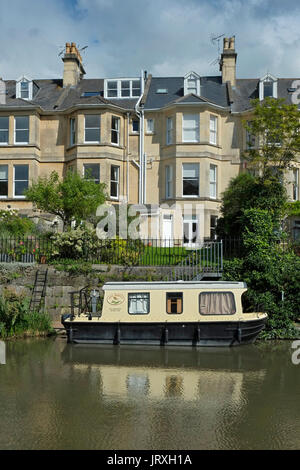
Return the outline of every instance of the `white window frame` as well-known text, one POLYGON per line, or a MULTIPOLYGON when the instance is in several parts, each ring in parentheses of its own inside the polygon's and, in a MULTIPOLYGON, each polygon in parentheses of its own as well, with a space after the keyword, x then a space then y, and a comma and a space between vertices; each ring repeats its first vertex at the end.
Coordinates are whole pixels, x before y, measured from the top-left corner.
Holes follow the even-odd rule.
POLYGON ((193 93, 198 95, 199 97, 200 93, 200 76, 196 73, 192 71, 191 71, 185 75, 184 80, 184 95, 187 95, 193 93), (190 87, 188 82, 192 80, 195 81, 196 86, 194 87, 190 87), (191 89, 195 89, 197 91, 191 91, 191 89))
POLYGON ((17 145, 27 145, 29 144, 30 134, 30 117, 27 115, 19 115, 14 117, 14 144, 17 145), (20 117, 24 118, 24 117, 28 118, 28 128, 21 129, 17 129, 16 126, 16 122, 17 118, 21 118, 20 117), (17 142, 16 139, 17 131, 28 131, 28 141, 24 142, 17 142))
POLYGON ((293 173, 292 192, 292 197, 293 201, 298 201, 299 199, 299 168, 295 168, 293 169, 293 173))
POLYGON ((112 180, 111 171, 110 173, 110 198, 116 200, 120 199, 119 198, 119 194, 120 178, 120 166, 116 165, 111 165, 111 169, 109 170, 112 170, 113 167, 118 169, 117 174, 117 180, 112 180), (111 193, 111 185, 112 181, 113 183, 117 183, 117 196, 112 196, 111 193))
POLYGON ((167 165, 165 168, 165 191, 166 199, 171 199, 173 196, 173 166, 171 165, 167 165))
POLYGON ((217 165, 211 164, 210 163, 209 172, 209 180, 210 186, 209 197, 212 199, 217 199, 217 175, 218 169, 217 165), (211 175, 211 170, 213 170, 213 174, 214 178, 212 180, 211 175))
POLYGON ((104 82, 104 97, 107 99, 138 99, 142 92, 142 85, 140 76, 135 78, 131 78, 113 79, 105 79, 104 82), (117 83, 117 96, 108 96, 109 89, 108 87, 108 83, 109 83, 112 82, 117 83), (129 88, 125 88, 129 90, 129 96, 122 96, 122 82, 126 82, 128 81, 129 83, 129 88), (133 90, 137 90, 138 89, 140 90, 138 95, 133 95, 133 90), (139 88, 133 86, 133 82, 139 82, 139 88))
POLYGON ((182 164, 182 197, 185 198, 198 198, 200 194, 200 164, 198 163, 188 162, 182 164), (184 166, 186 165, 192 165, 198 168, 198 194, 192 195, 185 195, 184 192, 184 179, 192 179, 190 178, 184 177, 184 166))
POLYGON ((273 98, 277 98, 278 96, 278 88, 277 86, 278 82, 277 78, 273 76, 270 74, 266 74, 265 76, 260 79, 259 86, 259 99, 260 101, 264 100, 264 83, 267 82, 273 82, 273 91, 272 96, 273 98))
POLYGON ((7 141, 5 142, 0 142, 0 145, 3 146, 8 145, 9 141, 9 116, 0 116, 0 118, 6 118, 8 123, 7 125, 7 129, 2 129, 1 128, 0 133, 3 132, 7 132, 7 141))
POLYGON ((199 143, 200 141, 200 117, 198 113, 184 113, 182 117, 182 142, 187 143, 199 143), (193 140, 185 138, 185 131, 194 131, 196 135, 196 140, 193 140), (190 120, 194 119, 195 123, 194 127, 187 127, 187 125, 185 125, 185 121, 189 119, 190 120))
POLYGON ((218 118, 216 115, 210 114, 210 135, 209 140, 210 144, 215 145, 219 144, 218 143, 218 118), (212 124, 213 122, 213 126, 212 124))
POLYGON ((8 182, 9 172, 9 168, 7 164, 0 164, 0 168, 2 167, 6 167, 7 177, 6 179, 0 179, 1 182, 7 182, 7 195, 0 195, 0 199, 7 199, 8 197, 8 182))
POLYGON ((121 122, 120 117, 112 115, 111 118, 111 144, 116 146, 120 146, 120 126, 121 122), (117 143, 112 141, 112 133, 115 132, 117 136, 117 143), (114 129, 112 126, 113 120, 114 118, 118 124, 117 123, 117 128, 114 129))
POLYGON ((132 127, 131 125, 132 129, 132 133, 135 134, 139 134, 139 131, 140 123, 139 119, 135 118, 137 119, 132 119, 132 127), (134 130, 133 127, 133 122, 138 122, 138 130, 134 130))
POLYGON ((84 117, 84 143, 87 144, 99 144, 101 141, 101 115, 95 114, 85 114, 84 117), (92 130, 96 129, 99 130, 99 140, 93 141, 86 140, 86 130, 90 129, 88 130, 92 130), (95 116, 99 117, 99 127, 86 127, 86 117, 89 116, 95 117, 95 116))
POLYGON ((147 118, 147 129, 146 133, 151 134, 155 133, 154 132, 154 119, 152 118, 147 118), (151 125, 149 124, 152 123, 151 125))
POLYGON ((174 129, 173 122, 173 117, 167 117, 166 122, 166 144, 169 145, 173 144, 173 127, 174 129))
POLYGON ((89 177, 89 181, 93 181, 97 184, 101 183, 100 182, 100 164, 98 163, 84 163, 83 166, 83 176, 85 179, 86 175, 86 170, 88 170, 88 168, 86 167, 93 165, 98 167, 99 171, 99 177, 98 179, 90 178, 89 177))
POLYGON ((17 166, 27 166, 28 168, 28 180, 16 180, 19 181, 27 181, 29 187, 29 165, 27 164, 15 164, 17 165, 13 165, 13 198, 18 199, 25 199, 25 196, 23 195, 16 195, 15 192, 15 185, 16 181, 15 176, 15 170, 17 166))
POLYGON ((24 76, 18 79, 16 83, 16 98, 21 99, 28 101, 28 100, 32 100, 33 94, 33 81, 28 78, 24 76), (24 83, 25 81, 28 85, 28 96, 29 97, 25 98, 21 96, 22 94, 21 83, 24 83))

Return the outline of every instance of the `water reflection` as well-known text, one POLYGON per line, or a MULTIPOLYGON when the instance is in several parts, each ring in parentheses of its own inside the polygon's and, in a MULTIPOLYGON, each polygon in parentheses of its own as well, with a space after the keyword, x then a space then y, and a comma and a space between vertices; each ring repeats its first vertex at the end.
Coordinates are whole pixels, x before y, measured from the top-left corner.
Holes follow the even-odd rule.
POLYGON ((261 344, 232 349, 226 348, 205 348, 198 350, 186 348, 169 349, 157 348, 68 345, 62 339, 22 341, 8 345, 6 366, 0 366, 0 449, 221 449, 246 449, 299 448, 300 442, 298 431, 300 422, 299 367, 292 365, 290 344, 286 342, 261 344))

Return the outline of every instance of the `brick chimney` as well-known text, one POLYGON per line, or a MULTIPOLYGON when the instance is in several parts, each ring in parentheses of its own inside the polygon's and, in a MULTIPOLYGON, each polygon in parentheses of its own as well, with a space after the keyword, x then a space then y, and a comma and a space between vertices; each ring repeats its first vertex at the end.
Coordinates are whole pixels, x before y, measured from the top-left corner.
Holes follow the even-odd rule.
POLYGON ((236 64, 237 54, 235 51, 235 36, 223 39, 223 51, 221 55, 220 64, 220 70, 222 73, 222 83, 230 82, 232 87, 235 87, 236 83, 236 64))
POLYGON ((66 43, 65 53, 62 59, 64 63, 63 87, 69 86, 75 87, 79 82, 82 78, 85 73, 82 62, 82 58, 79 52, 75 43, 66 43))

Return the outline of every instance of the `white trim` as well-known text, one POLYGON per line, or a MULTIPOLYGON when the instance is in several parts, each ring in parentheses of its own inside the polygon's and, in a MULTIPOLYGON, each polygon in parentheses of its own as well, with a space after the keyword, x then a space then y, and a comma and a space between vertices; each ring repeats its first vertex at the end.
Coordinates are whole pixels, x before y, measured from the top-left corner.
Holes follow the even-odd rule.
POLYGON ((0 182, 7 182, 7 195, 0 195, 0 199, 3 200, 8 198, 8 191, 9 175, 9 165, 7 164, 1 164, 1 160, 0 163, 0 168, 2 167, 6 167, 7 169, 7 178, 5 179, 0 179, 0 182))
POLYGON ((28 77, 24 76, 21 76, 16 82, 16 98, 24 100, 32 100, 33 96, 33 82, 28 77), (28 97, 25 98, 21 96, 21 83, 25 83, 23 82, 28 83, 28 97))
POLYGON ((112 165, 111 163, 110 172, 110 198, 116 200, 120 199, 119 198, 119 194, 120 178, 120 166, 118 165, 112 165), (111 185, 112 181, 113 183, 117 183, 117 196, 112 196, 111 193, 111 185), (113 167, 114 167, 118 169, 117 178, 117 180, 112 180, 111 174, 112 168, 113 167))
POLYGON ((198 198, 200 195, 200 163, 194 162, 185 162, 183 163, 182 164, 182 198, 198 198), (187 195, 183 194, 184 179, 183 170, 184 165, 193 165, 198 166, 198 194, 196 195, 187 195))
POLYGON ((187 95, 193 93, 199 96, 200 96, 200 76, 196 73, 192 71, 189 71, 184 77, 184 95, 187 95), (194 92, 189 90, 188 83, 189 80, 195 80, 196 84, 196 91, 194 92))
POLYGON ((84 144, 97 144, 101 143, 101 115, 99 114, 84 114, 84 144), (99 130, 99 140, 97 141, 87 141, 86 138, 86 130, 88 129, 95 129, 99 130), (99 117, 99 127, 86 127, 86 117, 88 116, 95 116, 99 117))
POLYGON ((217 199, 217 178, 218 166, 214 164, 210 164, 209 169, 209 197, 212 199, 217 199), (211 180, 211 170, 214 169, 214 175, 215 179, 213 180, 211 180), (214 195, 211 194, 211 188, 214 187, 214 195))
POLYGON ((19 195, 15 195, 15 181, 16 183, 15 176, 15 170, 16 166, 27 166, 28 168, 28 180, 16 180, 19 181, 27 181, 29 187, 29 164, 24 164, 19 163, 21 164, 14 164, 13 167, 13 198, 16 199, 25 199, 26 197, 27 196, 19 195))
POLYGON ((137 99, 140 97, 142 89, 141 77, 137 77, 133 78, 128 78, 108 79, 110 78, 104 79, 104 98, 109 99, 137 99), (108 82, 116 82, 117 84, 117 96, 108 96, 108 82), (129 81, 129 96, 122 96, 122 92, 121 83, 126 81, 129 81), (138 95, 133 95, 133 86, 132 88, 133 81, 135 81, 139 82, 140 86, 139 90, 140 90, 138 95))
POLYGON ((209 126, 209 143, 213 145, 218 145, 218 116, 214 115, 215 114, 210 114, 209 121, 210 125, 209 126), (211 127, 211 123, 213 122, 215 123, 215 127, 213 130, 211 127), (211 136, 214 136, 214 140, 212 140, 211 136))
POLYGON ((133 283, 119 282, 109 282, 103 285, 102 289, 107 291, 114 290, 134 290, 138 289, 143 290, 158 290, 175 289, 173 290, 193 289, 197 288, 201 289, 219 289, 224 290, 243 289, 247 289, 247 284, 244 282, 230 282, 222 281, 218 282, 214 281, 209 282, 205 281, 182 281, 178 281, 154 282, 150 282, 146 283, 142 281, 133 283))
POLYGON ((182 116, 182 142, 185 143, 199 143, 200 141, 200 117, 199 113, 184 113, 182 116), (196 140, 192 140, 186 139, 184 135, 185 131, 194 131, 196 136, 196 140), (185 124, 185 119, 189 119, 187 118, 190 117, 190 120, 194 119, 195 123, 194 127, 187 127, 185 124))
POLYGON ((260 78, 259 85, 259 99, 260 101, 264 100, 264 83, 268 81, 273 83, 273 89, 272 96, 273 98, 277 98, 278 96, 277 89, 278 89, 277 85, 278 83, 278 79, 272 75, 268 73, 264 77, 260 78))
POLYGON ((17 115, 19 116, 14 116, 14 145, 27 145, 29 144, 30 136, 30 119, 29 115, 17 115), (27 117, 28 119, 28 129, 27 128, 22 129, 18 129, 18 131, 26 131, 28 130, 28 141, 26 142, 16 142, 16 131, 17 133, 16 124, 16 119, 20 117, 27 117))

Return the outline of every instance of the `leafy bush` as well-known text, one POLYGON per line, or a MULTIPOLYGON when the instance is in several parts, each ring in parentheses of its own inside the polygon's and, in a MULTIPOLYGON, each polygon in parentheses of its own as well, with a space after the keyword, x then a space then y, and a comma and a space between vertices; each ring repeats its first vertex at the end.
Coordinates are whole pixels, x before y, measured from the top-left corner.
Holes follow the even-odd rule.
POLYGON ((112 240, 100 240, 97 236, 96 231, 81 227, 74 230, 55 234, 51 236, 53 243, 53 249, 51 255, 51 259, 68 259, 79 260, 79 259, 100 261, 104 263, 118 263, 128 265, 138 264, 144 245, 140 240, 125 240, 117 238, 112 240))
POLYGON ((18 215, 17 211, 11 210, 0 210, 0 236, 7 236, 21 237, 29 234, 35 231, 35 225, 32 221, 27 218, 23 218, 18 215))
POLYGON ((243 298, 245 311, 262 311, 268 313, 267 334, 272 331, 271 337, 281 337, 286 336, 291 337, 293 331, 292 322, 300 317, 300 258, 291 251, 284 252, 274 233, 271 214, 267 210, 257 209, 246 210, 243 221, 244 225, 243 241, 246 248, 244 258, 224 261, 224 280, 230 280, 243 281, 247 283, 248 289, 243 298), (282 300, 282 292, 284 292, 284 300, 282 300))
POLYGON ((19 296, 7 289, 5 289, 0 297, 0 337, 4 338, 23 335, 32 335, 38 333, 47 333, 52 330, 50 317, 48 315, 36 312, 29 312, 29 299, 23 296, 19 296))

